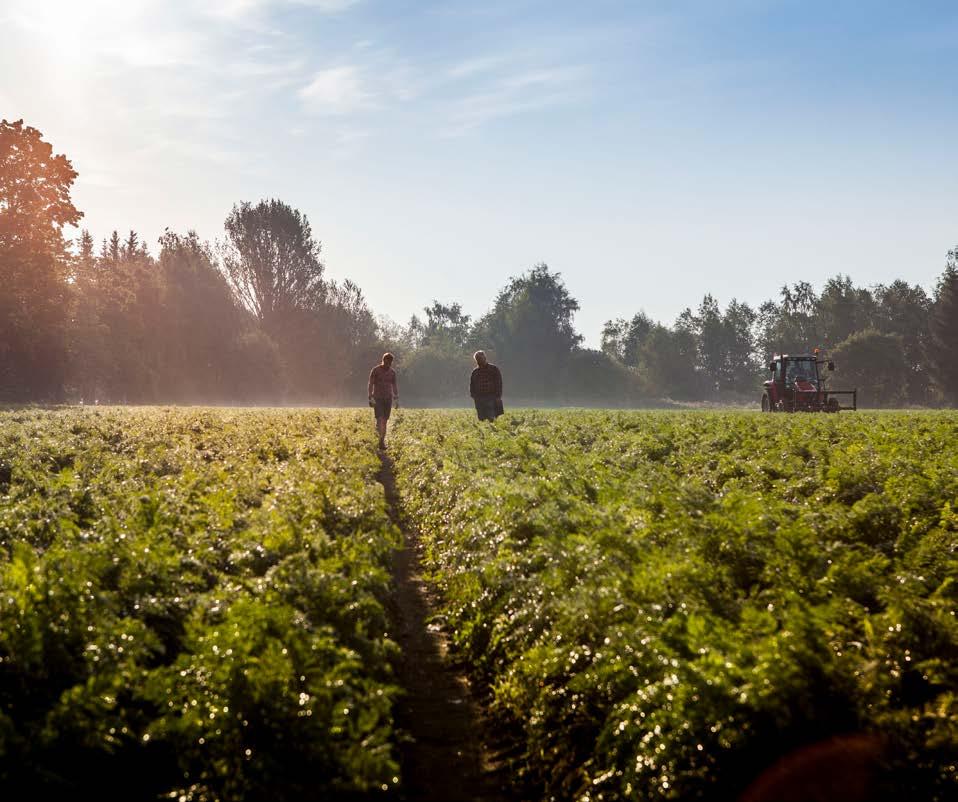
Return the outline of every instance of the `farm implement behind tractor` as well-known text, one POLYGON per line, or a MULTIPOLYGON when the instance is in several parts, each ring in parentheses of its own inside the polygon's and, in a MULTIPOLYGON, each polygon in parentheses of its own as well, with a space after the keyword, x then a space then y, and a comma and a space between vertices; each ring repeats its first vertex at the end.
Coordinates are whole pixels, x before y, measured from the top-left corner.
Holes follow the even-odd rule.
POLYGON ((768 366, 773 378, 764 382, 764 390, 761 403, 763 412, 838 412, 842 410, 857 410, 857 390, 831 390, 826 387, 827 378, 821 375, 820 367, 824 364, 829 372, 834 371, 834 363, 820 359, 817 349, 814 354, 792 355, 775 355, 768 366), (851 405, 842 405, 842 399, 847 400, 847 396, 851 396, 851 405))

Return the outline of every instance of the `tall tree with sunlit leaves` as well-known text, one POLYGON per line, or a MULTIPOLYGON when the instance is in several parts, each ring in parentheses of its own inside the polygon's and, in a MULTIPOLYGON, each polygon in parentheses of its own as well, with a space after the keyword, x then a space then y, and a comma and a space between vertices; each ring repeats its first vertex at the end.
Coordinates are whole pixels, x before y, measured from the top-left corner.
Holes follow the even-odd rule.
POLYGON ((60 398, 62 393, 67 357, 66 335, 69 262, 62 233, 63 226, 76 224, 82 215, 70 200, 70 191, 77 174, 65 155, 55 155, 51 145, 44 140, 40 131, 19 121, 0 123, 0 284, 3 288, 0 298, 0 399, 10 401, 60 398))

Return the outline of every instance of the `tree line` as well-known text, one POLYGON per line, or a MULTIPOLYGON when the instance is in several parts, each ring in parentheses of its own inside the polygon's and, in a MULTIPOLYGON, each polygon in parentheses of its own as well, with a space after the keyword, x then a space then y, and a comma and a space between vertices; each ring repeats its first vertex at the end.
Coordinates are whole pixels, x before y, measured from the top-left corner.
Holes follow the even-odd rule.
POLYGON ((868 288, 856 286, 847 275, 830 278, 819 293, 807 281, 783 286, 778 299, 768 300, 755 308, 733 299, 723 310, 711 295, 706 295, 696 309, 685 309, 671 327, 656 323, 640 312, 630 319, 609 320, 602 331, 602 350, 638 371, 651 386, 663 388, 672 398, 734 397, 744 386, 753 396, 757 379, 765 375, 768 359, 774 353, 809 353, 815 348, 824 348, 837 367, 832 386, 860 387, 860 400, 871 406, 941 405, 958 399, 958 248, 947 253, 944 270, 931 296, 920 286, 901 280, 868 288))
POLYGON ((935 405, 958 402, 958 249, 949 252, 933 293, 903 281, 868 288, 856 287, 846 275, 830 279, 819 292, 805 281, 783 287, 779 297, 754 307, 734 299, 724 308, 709 294, 670 325, 654 321, 642 311, 604 324, 600 349, 586 348, 572 321, 579 305, 558 274, 542 263, 511 279, 485 314, 474 320, 456 303, 435 302, 401 326, 374 315, 356 284, 330 280, 308 218, 279 199, 237 203, 225 218, 223 238, 213 246, 192 233, 165 231, 152 251, 134 230, 98 241, 85 229, 74 243, 63 238, 63 227, 77 225, 82 217, 69 196, 77 174, 66 156, 57 155, 35 127, 0 121, 0 402, 198 403, 353 403, 364 398, 366 372, 385 349, 396 353, 406 403, 440 405, 464 402, 472 351, 482 347, 502 368, 512 402, 631 406, 664 401, 742 400, 755 398, 770 354, 826 348, 839 367, 833 383, 860 387, 863 403, 935 405))

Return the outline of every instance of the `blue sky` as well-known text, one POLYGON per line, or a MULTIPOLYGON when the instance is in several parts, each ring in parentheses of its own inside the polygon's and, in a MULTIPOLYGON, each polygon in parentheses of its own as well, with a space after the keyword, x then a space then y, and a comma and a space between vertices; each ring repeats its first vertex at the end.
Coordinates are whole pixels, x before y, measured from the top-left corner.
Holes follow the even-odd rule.
POLYGON ((667 322, 710 291, 723 303, 734 297, 754 303, 775 295, 783 282, 805 279, 817 284, 841 271, 863 285, 903 278, 931 288, 958 236, 958 8, 955 2, 553 2, 386 2, 382 0, 141 0, 46 0, 0 0, 0 117, 26 119, 72 159, 80 175, 73 195, 95 237, 135 227, 153 243, 166 226, 215 239, 233 202, 278 196, 306 213, 321 240, 330 277, 356 280, 377 312, 402 322, 433 299, 462 302, 467 312, 481 314, 510 277, 542 260, 561 272, 582 308, 575 322, 590 344, 597 344, 603 320, 644 311, 667 322))

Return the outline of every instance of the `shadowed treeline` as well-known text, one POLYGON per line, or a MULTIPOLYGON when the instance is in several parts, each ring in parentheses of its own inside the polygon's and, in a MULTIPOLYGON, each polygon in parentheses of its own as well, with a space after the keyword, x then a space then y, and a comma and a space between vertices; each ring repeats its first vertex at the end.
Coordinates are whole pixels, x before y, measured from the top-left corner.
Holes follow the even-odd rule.
POLYGON ((63 239, 62 227, 78 224, 82 216, 69 197, 77 172, 33 127, 0 121, 0 402, 69 401, 112 403, 197 402, 352 404, 365 398, 365 374, 387 348, 396 354, 404 400, 412 404, 443 405, 466 403, 472 350, 485 349, 504 371, 506 396, 529 403, 628 406, 666 400, 755 400, 768 358, 774 351, 801 352, 824 346, 838 365, 835 384, 859 387, 863 404, 881 406, 954 403, 958 398, 958 251, 951 251, 933 294, 901 280, 869 288, 855 286, 849 277, 836 276, 819 293, 806 281, 783 287, 779 298, 756 307, 734 300, 723 310, 710 294, 670 325, 653 321, 641 311, 604 325, 601 350, 584 348, 572 320, 579 306, 558 275, 542 263, 508 282, 488 312, 474 321, 457 303, 434 302, 403 326, 375 317, 356 284, 329 280, 308 218, 278 199, 235 205, 225 220, 224 238, 214 247, 190 233, 165 232, 152 251, 135 231, 98 241, 85 229, 74 244, 63 239))

